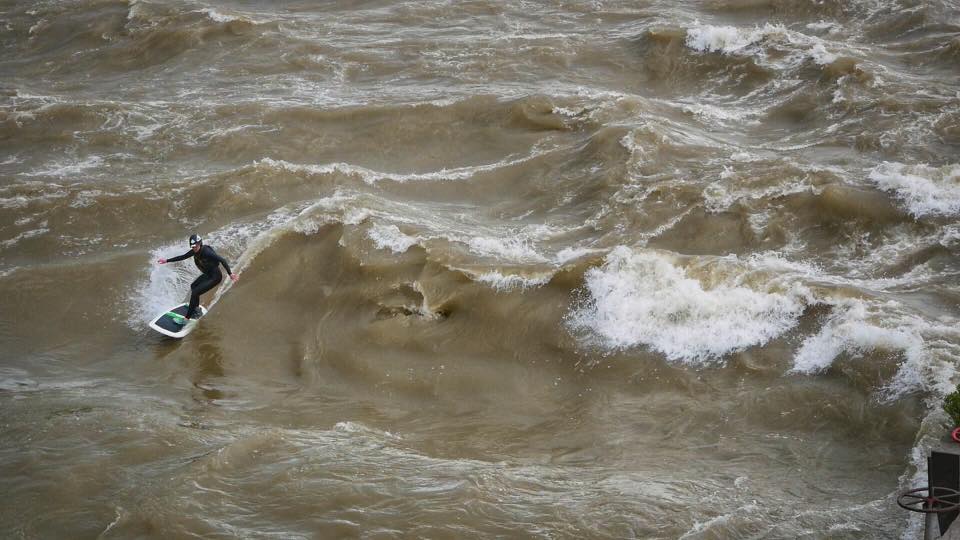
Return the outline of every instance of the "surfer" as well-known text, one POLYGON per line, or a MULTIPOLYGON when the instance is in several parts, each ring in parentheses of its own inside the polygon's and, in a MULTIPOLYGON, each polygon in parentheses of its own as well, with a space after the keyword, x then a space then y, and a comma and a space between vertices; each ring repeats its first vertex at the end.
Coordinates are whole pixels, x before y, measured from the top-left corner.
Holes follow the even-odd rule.
POLYGON ((219 267, 221 263, 233 282, 238 280, 238 275, 231 272, 229 265, 225 259, 217 254, 211 246, 203 244, 202 239, 198 234, 192 234, 189 239, 190 251, 182 255, 168 259, 160 258, 157 263, 162 264, 181 261, 193 257, 196 265, 202 274, 194 280, 190 287, 191 295, 188 309, 185 316, 186 319, 192 319, 197 310, 201 295, 207 292, 219 284, 223 278, 219 267))

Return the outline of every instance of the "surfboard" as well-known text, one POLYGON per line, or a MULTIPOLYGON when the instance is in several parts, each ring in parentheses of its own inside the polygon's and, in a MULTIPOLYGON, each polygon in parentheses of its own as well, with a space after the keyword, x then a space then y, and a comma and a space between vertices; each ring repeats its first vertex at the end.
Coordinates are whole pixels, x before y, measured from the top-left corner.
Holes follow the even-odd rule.
POLYGON ((203 317, 207 312, 204 306, 199 306, 200 313, 200 317, 188 321, 184 319, 188 308, 188 303, 183 303, 168 310, 158 315, 154 320, 149 323, 150 327, 160 333, 177 339, 182 338, 189 334, 196 326, 199 319, 203 317))

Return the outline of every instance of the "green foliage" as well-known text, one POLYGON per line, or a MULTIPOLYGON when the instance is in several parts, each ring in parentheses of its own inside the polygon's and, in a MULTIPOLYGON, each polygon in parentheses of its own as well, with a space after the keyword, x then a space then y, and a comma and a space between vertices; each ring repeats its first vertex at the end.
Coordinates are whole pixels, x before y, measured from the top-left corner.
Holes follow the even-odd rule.
POLYGON ((945 397, 943 405, 945 412, 951 417, 954 426, 960 427, 960 384, 958 384, 956 389, 945 397))

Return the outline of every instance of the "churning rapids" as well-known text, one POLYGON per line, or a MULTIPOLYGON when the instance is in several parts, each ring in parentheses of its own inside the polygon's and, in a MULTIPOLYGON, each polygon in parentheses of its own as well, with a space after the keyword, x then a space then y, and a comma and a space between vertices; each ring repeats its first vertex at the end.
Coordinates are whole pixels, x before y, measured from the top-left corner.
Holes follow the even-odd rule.
POLYGON ((15 538, 907 538, 922 536, 922 521, 895 506, 898 491, 925 484, 925 454, 951 425, 939 404, 960 378, 960 6, 953 0, 668 0, 421 1, 1 0, 0 5, 0 487, 0 537, 15 538), (168 340, 145 326, 157 312, 183 300, 196 271, 190 263, 158 265, 156 259, 181 254, 198 231, 242 276, 204 299, 212 312, 186 340, 168 340))

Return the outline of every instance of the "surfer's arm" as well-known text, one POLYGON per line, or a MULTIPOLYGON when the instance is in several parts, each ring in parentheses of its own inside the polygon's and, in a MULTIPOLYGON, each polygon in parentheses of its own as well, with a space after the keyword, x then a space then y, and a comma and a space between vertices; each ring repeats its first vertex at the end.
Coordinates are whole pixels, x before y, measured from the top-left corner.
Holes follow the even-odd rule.
POLYGON ((232 274, 232 272, 228 263, 224 258, 218 255, 218 260, 220 264, 222 264, 227 273, 228 274, 232 274))
POLYGON ((171 262, 178 262, 190 258, 193 254, 192 250, 185 253, 185 254, 168 259, 159 259, 158 263, 163 264, 171 262))

